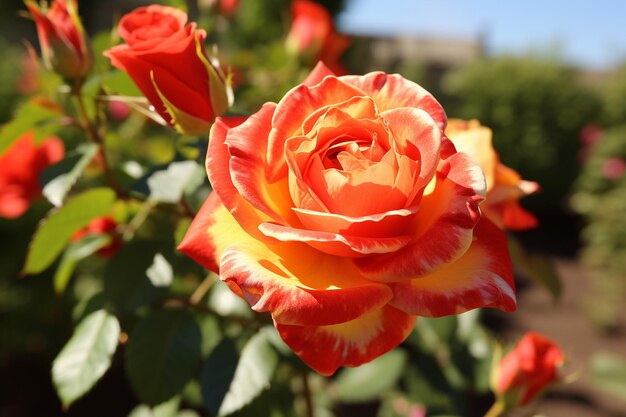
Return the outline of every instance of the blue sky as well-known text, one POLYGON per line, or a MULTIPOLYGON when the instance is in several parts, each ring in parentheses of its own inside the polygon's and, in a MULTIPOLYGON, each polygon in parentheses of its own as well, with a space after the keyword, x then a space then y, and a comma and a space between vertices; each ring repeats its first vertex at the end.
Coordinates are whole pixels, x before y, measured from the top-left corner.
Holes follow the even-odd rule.
POLYGON ((612 66, 626 60, 626 1, 620 0, 415 0, 347 0, 347 7, 337 20, 341 31, 349 33, 367 33, 393 35, 424 35, 476 38, 483 34, 488 53, 510 52, 515 53, 535 53, 562 58, 566 62, 592 69, 608 69, 612 66))

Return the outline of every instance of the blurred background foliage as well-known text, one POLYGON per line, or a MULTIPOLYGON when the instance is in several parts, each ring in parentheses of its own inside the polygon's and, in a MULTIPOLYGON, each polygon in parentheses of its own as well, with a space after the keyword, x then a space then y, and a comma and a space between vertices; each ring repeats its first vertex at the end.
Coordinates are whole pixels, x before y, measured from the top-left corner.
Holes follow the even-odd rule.
MULTIPOLYGON (((476 118, 494 130, 494 144, 506 164, 542 186, 543 192, 521 201, 541 218, 564 217, 569 228, 585 227, 580 237, 583 259, 594 270, 594 302, 590 304, 590 316, 604 329, 617 329, 626 296, 626 177, 622 168, 626 155, 626 64, 601 80, 589 83, 578 70, 551 59, 534 56, 479 56, 460 65, 447 67, 420 59, 377 62, 367 44, 356 38, 342 60, 351 73, 363 73, 374 69, 399 72, 433 92, 452 118, 476 118), (602 132, 593 140, 581 142, 581 131, 595 125, 602 132)), ((361 368, 342 370, 317 402, 321 407, 317 415, 397 417, 425 407, 434 414, 480 416, 492 401, 486 379, 491 359, 490 331, 477 314, 434 320, 421 320, 406 345, 361 368), (458 369, 455 364, 473 364, 473 369, 458 369), (420 365, 401 373, 409 361, 420 365)), ((64 295, 55 295, 52 270, 35 277, 19 278, 30 238, 50 205, 42 201, 22 217, 11 222, 0 218, 0 231, 4 244, 0 258, 0 416, 29 416, 44 408, 50 416, 61 415, 61 406, 50 383, 49 365, 71 335, 74 322, 100 302, 95 296, 104 289, 96 279, 70 286, 64 295)), ((285 50, 285 38, 290 23, 289 0, 242 0, 232 17, 216 13, 215 3, 205 0, 191 3, 182 0, 161 2, 189 8, 190 18, 208 31, 208 42, 217 43, 222 61, 233 70, 236 103, 231 112, 245 114, 256 110, 263 102, 278 100, 307 74, 312 64, 285 50)), ((59 84, 28 68, 23 38, 36 45, 35 24, 17 16, 24 8, 21 0, 0 1, 0 49, 0 124, 8 121, 35 83, 59 84)), ((126 119, 115 121, 107 136, 112 161, 135 160, 155 167, 185 154, 202 160, 205 150, 177 140, 134 112, 126 119), (143 139, 131 146, 127 139, 136 135, 144 131, 143 139)), ((115 354, 113 366, 91 393, 71 407, 65 416, 118 416, 195 416, 167 411, 168 403, 157 409, 139 405, 124 376, 122 352, 115 354), (102 398, 114 391, 117 399, 102 409, 102 398)), ((98 50, 103 50, 116 42, 109 32, 114 21, 138 5, 151 2, 80 0, 80 12, 98 50)), ((291 416, 281 405, 301 401, 285 396, 285 392, 305 389, 296 377, 278 366, 271 388, 243 409, 238 415, 291 416)), ((150 217, 140 232, 150 239, 169 226, 167 212, 150 217)), ((181 400, 192 408, 203 404, 199 386, 190 385, 170 409, 176 411, 181 400)), ((241 325, 223 326, 201 318, 201 334, 242 332, 241 325)), ((178 291, 193 289, 203 272, 199 267, 182 273, 178 291)), ((240 317, 242 324, 250 320, 248 308, 222 302, 211 305, 240 317)), ((132 219, 142 208, 123 204, 115 209, 120 219, 132 219)), ((172 264, 178 263, 173 241, 165 241, 160 249, 172 264)), ((108 81, 119 92, 131 94, 133 87, 126 79, 108 81)), ((131 166, 118 173, 130 181, 147 174, 131 166)), ((334 15, 343 9, 346 1, 320 0, 334 15)), ((65 126, 58 134, 71 143, 77 131, 65 126)), ((221 347, 216 360, 222 360, 239 347, 221 347)), ((88 276, 91 268, 107 268, 103 261, 81 271, 88 276)), ((322 378, 311 378, 312 389, 323 385, 322 378)), ((208 299, 217 299, 218 287, 213 288, 208 299)), ((283 351, 281 361, 296 361, 283 351)), ((122 295, 116 308, 125 308, 122 295)), ((170 236, 180 235, 180 230, 171 230, 170 236)), ((201 200, 190 202, 196 209, 201 200)), ((216 346, 202 346, 207 352, 216 346)), ((108 274, 122 273, 114 268, 108 274)))

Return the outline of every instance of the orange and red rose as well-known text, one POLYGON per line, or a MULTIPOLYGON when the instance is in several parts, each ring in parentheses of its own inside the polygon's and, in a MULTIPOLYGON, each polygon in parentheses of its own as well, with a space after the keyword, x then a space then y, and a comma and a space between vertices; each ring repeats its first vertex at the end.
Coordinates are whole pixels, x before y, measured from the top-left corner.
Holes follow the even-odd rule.
POLYGON ((35 22, 44 62, 46 66, 67 79, 81 79, 91 71, 93 64, 92 52, 79 16, 76 0, 53 0, 50 10, 46 6, 42 7, 34 1, 26 1, 26 5, 35 22))
POLYGON ((292 4, 291 10, 292 14, 292 24, 286 40, 287 48, 305 58, 309 62, 313 63, 321 61, 337 75, 348 74, 340 60, 341 56, 349 46, 350 41, 347 36, 339 34, 335 31, 332 15, 321 5, 311 0, 295 0, 292 4))
POLYGON ((62 160, 64 153, 64 146, 62 141, 55 137, 49 137, 40 144, 36 144, 33 133, 25 133, 0 157, 0 217, 9 218, 17 218, 27 211, 33 201, 41 196, 41 187, 38 175, 48 166, 62 160))
POLYGON ((207 132, 215 117, 225 112, 228 108, 227 80, 215 61, 206 55, 203 44, 207 32, 196 28, 196 23, 187 24, 187 15, 178 9, 157 4, 138 8, 122 17, 118 27, 118 33, 126 43, 114 47, 103 54, 110 58, 113 66, 127 72, 141 91, 159 114, 169 125, 186 134, 194 135, 207 132))
POLYGON ((526 405, 536 398, 550 385, 558 380, 558 370, 564 361, 564 356, 558 345, 541 334, 528 331, 513 350, 502 359, 495 371, 494 390, 504 403, 507 409, 526 405))
POLYGON ((443 133, 447 120, 443 109, 428 91, 400 76, 376 72, 361 76, 336 76, 319 64, 305 82, 288 92, 278 104, 268 103, 249 118, 218 118, 211 131, 206 167, 214 191, 199 212, 178 249, 213 271, 258 312, 270 312, 281 338, 308 364, 322 374, 332 374, 340 366, 356 366, 373 359, 400 344, 411 332, 417 316, 438 317, 482 307, 494 307, 508 311, 515 310, 514 282, 504 233, 480 212, 479 205, 485 195, 485 176, 469 156, 459 153, 443 133))
POLYGON ((540 188, 536 182, 523 180, 517 172, 501 163, 498 155, 492 146, 492 131, 487 127, 483 126, 476 120, 467 121, 458 119, 450 119, 445 132, 446 136, 452 141, 459 152, 463 152, 471 156, 479 165, 485 174, 487 190, 486 200, 481 206, 484 215, 501 227, 512 230, 524 230, 537 226, 537 220, 534 215, 521 207, 518 200, 524 196, 538 192, 540 188))

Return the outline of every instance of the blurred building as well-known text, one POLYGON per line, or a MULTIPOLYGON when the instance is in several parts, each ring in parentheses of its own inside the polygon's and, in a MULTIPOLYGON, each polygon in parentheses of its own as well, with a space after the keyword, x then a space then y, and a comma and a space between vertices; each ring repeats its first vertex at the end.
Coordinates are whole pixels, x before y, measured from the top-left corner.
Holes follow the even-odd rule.
POLYGON ((350 35, 353 41, 351 49, 347 59, 349 66, 357 73, 363 73, 375 70, 381 70, 387 72, 400 72, 409 78, 428 82, 428 84, 436 84, 447 71, 460 67, 472 60, 484 56, 485 52, 484 42, 482 37, 472 39, 464 38, 410 37, 390 37, 355 35, 350 35))

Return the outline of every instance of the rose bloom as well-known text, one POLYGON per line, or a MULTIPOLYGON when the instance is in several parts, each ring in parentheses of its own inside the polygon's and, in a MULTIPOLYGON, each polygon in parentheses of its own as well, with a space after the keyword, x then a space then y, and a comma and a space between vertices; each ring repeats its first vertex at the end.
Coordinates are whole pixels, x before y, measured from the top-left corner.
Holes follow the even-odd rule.
POLYGON ((66 79, 81 79, 91 71, 93 64, 92 52, 78 13, 78 8, 76 0, 53 0, 50 9, 40 7, 35 1, 25 1, 29 12, 35 21, 44 62, 48 67, 66 79))
POLYGON ((76 241, 81 239, 86 236, 93 235, 101 235, 108 234, 111 238, 111 242, 107 245, 97 251, 97 254, 106 258, 112 257, 120 248, 122 244, 122 241, 120 237, 116 232, 118 224, 111 216, 102 216, 94 219, 85 227, 74 233, 71 240, 76 241))
POLYGON ((485 175, 487 195, 486 200, 481 206, 484 215, 501 227, 512 230, 523 230, 538 226, 538 222, 534 215, 522 208, 518 201, 521 197, 538 192, 540 188, 536 182, 522 180, 517 172, 501 163, 498 155, 492 145, 492 130, 482 125, 476 120, 466 121, 458 119, 450 119, 445 132, 446 136, 452 141, 459 152, 463 152, 471 156, 478 163, 485 175))
POLYGON ((552 383, 558 379, 558 368, 564 363, 564 356, 559 346, 542 335, 534 332, 527 332, 515 348, 504 357, 496 369, 494 391, 499 395, 504 395, 507 399, 506 403, 509 408, 526 405, 533 400, 552 383))
POLYGON ((494 307, 509 311, 516 309, 512 271, 504 233, 481 214, 478 205, 484 198, 485 179, 479 167, 466 155, 458 152, 442 133, 447 119, 441 106, 425 89, 399 76, 376 72, 361 76, 335 76, 320 63, 304 82, 287 93, 279 103, 267 103, 250 118, 219 118, 211 131, 206 164, 213 191, 194 220, 178 249, 213 271, 258 312, 270 312, 280 336, 303 361, 322 374, 332 374, 340 366, 359 366, 398 346, 411 332, 417 316, 438 317, 482 307, 494 307))
POLYGON ((33 201, 41 196, 41 187, 38 175, 48 166, 62 160, 64 153, 64 146, 62 141, 55 137, 50 137, 36 145, 32 131, 21 136, 5 153, 0 156, 0 217, 9 218, 17 218, 27 211, 33 201))
POLYGON ((196 135, 207 131, 217 115, 224 113, 228 108, 226 78, 215 61, 207 58, 203 45, 206 35, 205 31, 197 29, 195 23, 186 24, 188 16, 179 9, 157 5, 140 7, 123 16, 118 27, 118 33, 126 43, 105 51, 104 55, 111 59, 112 65, 128 73, 138 87, 162 118, 170 125, 185 134, 196 135))
POLYGON ((320 4, 310 0, 295 0, 292 4, 292 24, 286 40, 288 49, 306 58, 311 62, 323 61, 335 74, 340 75, 348 74, 340 60, 340 57, 351 43, 347 36, 336 33, 332 17, 326 9, 320 4))

